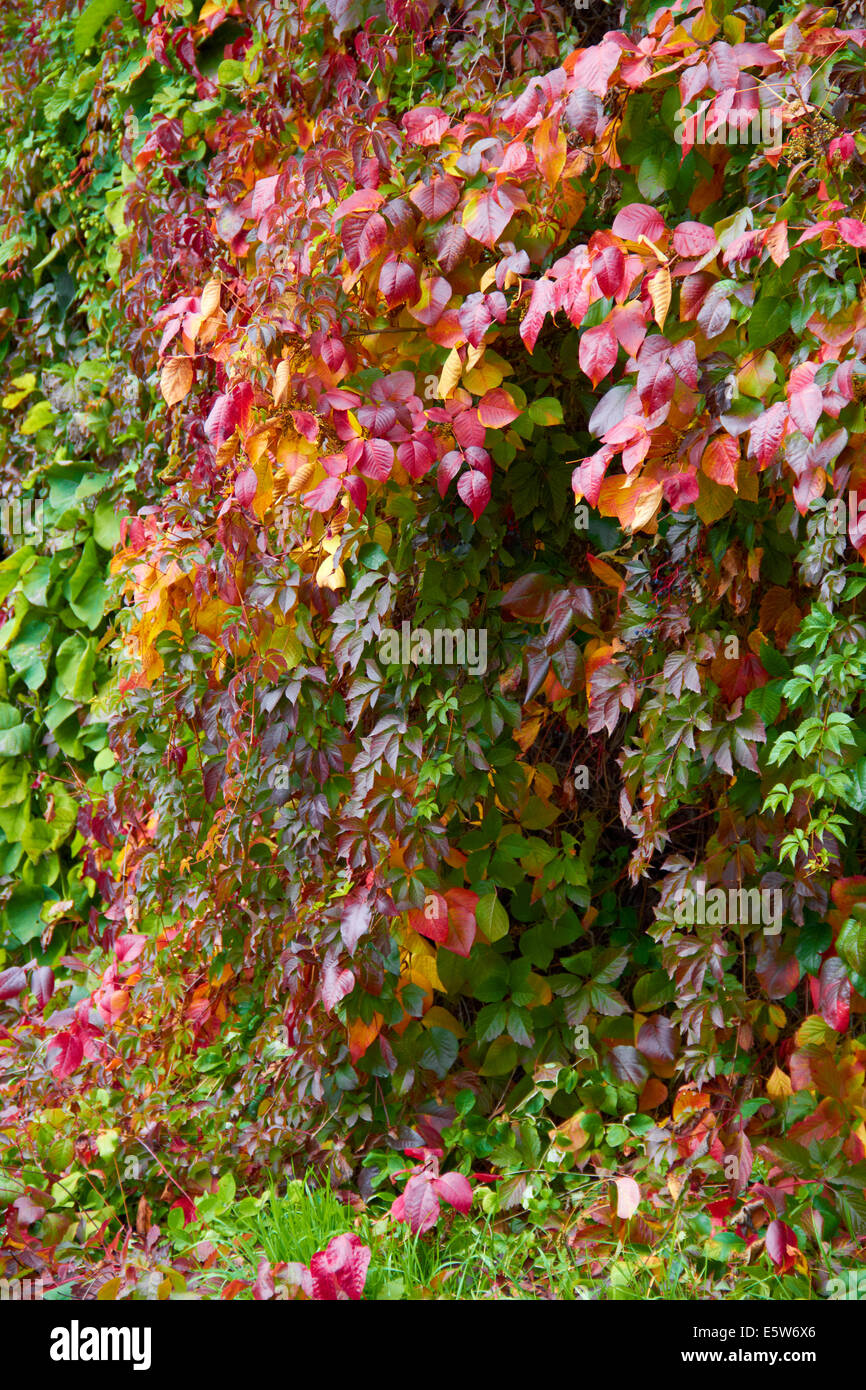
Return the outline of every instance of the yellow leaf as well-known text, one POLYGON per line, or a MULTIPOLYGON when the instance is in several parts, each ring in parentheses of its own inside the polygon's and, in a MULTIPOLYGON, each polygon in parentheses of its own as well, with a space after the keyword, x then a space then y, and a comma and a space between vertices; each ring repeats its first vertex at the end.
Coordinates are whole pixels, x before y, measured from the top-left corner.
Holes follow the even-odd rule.
POLYGON ((437 386, 437 396, 442 400, 447 400, 454 392, 460 380, 463 365, 457 350, 452 348, 446 359, 441 372, 437 386))
POLYGON ((533 151, 544 178, 550 188, 555 187, 562 173, 567 154, 567 145, 564 132, 559 130, 554 136, 553 129, 553 119, 549 116, 536 128, 533 140, 533 151))
POLYGON ((167 404, 171 406, 183 400, 188 393, 193 383, 193 366, 187 357, 170 357, 163 365, 160 377, 160 386, 162 394, 167 404))
POLYGON ((203 288, 201 298, 200 313, 203 320, 211 316, 220 306, 221 285, 219 280, 211 278, 203 288))
POLYGON ((424 1026, 429 1028, 434 1026, 444 1028, 453 1033, 458 1039, 465 1036, 465 1030, 456 1018, 447 1010, 441 1006, 435 1005, 426 1012, 423 1021, 424 1026))
POLYGON ((537 738, 541 725, 541 715, 526 721, 512 736, 525 755, 537 738))
POLYGON ((712 525, 727 513, 733 504, 735 495, 731 488, 722 486, 706 476, 702 470, 697 473, 699 489, 699 495, 695 505, 698 516, 705 525, 712 525))
POLYGON ((273 390, 274 401, 277 406, 282 406, 288 398, 291 373, 291 365, 287 359, 283 359, 277 365, 274 377, 273 390))
POLYGON ((488 391, 496 388, 501 384, 508 368, 508 364, 494 354, 489 352, 476 365, 464 372, 463 380, 465 387, 475 395, 483 395, 488 391))
POLYGON ((393 537, 391 529, 383 520, 377 521, 373 531, 373 541, 380 546, 381 549, 387 553, 391 546, 393 537))
POLYGON ((773 1099, 781 1099, 794 1093, 792 1083, 787 1074, 778 1067, 774 1068, 766 1083, 766 1093, 773 1099))
POLYGON ((31 372, 12 379, 11 385, 16 389, 2 398, 2 407, 9 409, 13 408, 36 388, 36 377, 31 372))
POLYGON ((598 509, 602 516, 616 516, 622 526, 636 531, 648 526, 660 506, 663 493, 662 483, 640 478, 618 476, 605 478, 600 489, 598 509))
POLYGON ((654 311, 654 318, 660 329, 663 329, 671 301, 671 279, 669 270, 665 266, 661 266, 649 280, 648 288, 654 311))

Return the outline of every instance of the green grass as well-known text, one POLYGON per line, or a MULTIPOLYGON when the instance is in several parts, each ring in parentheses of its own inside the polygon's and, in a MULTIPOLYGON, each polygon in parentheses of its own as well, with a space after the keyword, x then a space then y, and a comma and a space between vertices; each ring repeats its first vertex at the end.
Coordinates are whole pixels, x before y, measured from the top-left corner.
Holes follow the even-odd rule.
MULTIPOLYGON (((363 1298, 377 1300, 461 1299, 652 1300, 692 1301, 704 1298, 806 1300, 816 1296, 806 1278, 790 1276, 780 1280, 763 1261, 747 1266, 712 1261, 682 1232, 663 1238, 652 1252, 611 1242, 609 1248, 596 1245, 593 1252, 601 1268, 580 1263, 561 1234, 525 1220, 522 1213, 497 1222, 477 1211, 470 1217, 446 1216, 435 1229, 421 1236, 413 1236, 408 1227, 370 1209, 359 1214, 341 1201, 328 1186, 293 1181, 284 1195, 273 1186, 261 1199, 246 1198, 209 1221, 206 1230, 192 1226, 176 1236, 186 1247, 207 1236, 221 1252, 216 1287, 233 1279, 253 1280, 263 1255, 272 1264, 309 1261, 337 1234, 355 1232, 372 1252, 363 1298)), ((214 1290, 214 1275, 207 1282, 214 1290)))

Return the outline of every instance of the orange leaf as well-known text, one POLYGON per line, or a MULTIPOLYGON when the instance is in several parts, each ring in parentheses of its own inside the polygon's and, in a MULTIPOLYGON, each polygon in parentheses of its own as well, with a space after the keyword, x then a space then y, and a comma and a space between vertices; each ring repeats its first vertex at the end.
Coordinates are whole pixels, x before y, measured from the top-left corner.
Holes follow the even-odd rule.
POLYGON ((160 378, 160 388, 166 403, 171 406, 183 400, 188 393, 193 383, 193 368, 191 363, 186 357, 172 357, 167 359, 162 368, 160 378))
POLYGON ((722 433, 711 440, 704 451, 701 461, 701 468, 706 475, 718 484, 737 490, 737 467, 741 456, 738 441, 726 433, 722 433))

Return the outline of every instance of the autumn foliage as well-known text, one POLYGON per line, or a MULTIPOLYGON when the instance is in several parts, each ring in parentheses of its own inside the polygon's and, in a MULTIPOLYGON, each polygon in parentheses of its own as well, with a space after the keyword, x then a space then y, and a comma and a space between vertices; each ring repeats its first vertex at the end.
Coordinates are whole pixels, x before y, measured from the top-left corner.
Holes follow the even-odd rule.
MULTIPOLYGON (((340 0, 110 7, 91 37, 104 56, 84 81, 88 7, 56 0, 28 38, 7 35, 4 79, 23 110, 41 78, 18 57, 34 45, 69 73, 70 107, 43 120, 87 124, 82 184, 111 217, 46 244, 35 174, 4 192, 4 427, 13 484, 48 504, 47 569, 37 546, 2 563, 4 679, 0 724, 4 913, 0 1040, 8 1064, 0 1136, 7 1230, 50 1263, 82 1213, 100 1250, 125 1223, 123 1194, 187 1220, 224 1170, 253 1191, 275 1173, 314 1169, 363 1197, 394 1195, 393 1217, 424 1233, 449 1209, 509 1213, 528 1203, 537 1172, 566 1192, 597 1178, 569 1234, 577 1258, 593 1262, 612 1237, 652 1248, 684 1200, 705 1208, 747 1261, 758 1244, 779 1274, 808 1273, 816 1201, 840 1249, 855 1250, 866 1231, 866 894, 861 817, 866 808, 865 587, 866 400, 864 30, 814 6, 763 11, 716 0, 619 8, 340 0), (101 344, 107 375, 76 373, 77 409, 104 411, 85 472, 67 497, 47 432, 75 424, 73 403, 50 405, 41 346, 23 305, 60 266, 76 280, 71 342, 101 344), (486 632, 486 669, 384 660, 382 633, 410 629, 486 632), (780 922, 684 919, 680 904, 698 890, 780 892, 780 922), (43 746, 56 800, 24 814, 20 760, 43 746), (746 138, 762 112, 774 116, 775 143, 746 138), (111 407, 110 367, 138 380, 111 407), (92 704, 107 732, 88 744, 92 704), (71 1203, 56 1184, 78 1174, 71 1203)), ((350 1244, 283 1278, 309 1297, 359 1297, 367 1265, 350 1244)))

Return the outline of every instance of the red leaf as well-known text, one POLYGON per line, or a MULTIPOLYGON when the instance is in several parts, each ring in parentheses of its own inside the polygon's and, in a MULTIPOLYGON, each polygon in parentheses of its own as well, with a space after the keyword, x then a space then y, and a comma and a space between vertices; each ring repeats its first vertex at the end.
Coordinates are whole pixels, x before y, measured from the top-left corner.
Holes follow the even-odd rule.
POLYGON ((27 984, 27 978, 24 970, 19 967, 11 967, 0 973, 0 1001, 11 999, 16 997, 23 992, 27 984))
POLYGON ((847 1029, 850 1018, 851 983, 844 962, 837 956, 831 956, 823 962, 819 978, 820 988, 820 1009, 822 1017, 827 1025, 839 1033, 847 1029))
POLYGON ((618 352, 618 343, 612 325, 607 322, 585 331, 579 344, 579 363, 581 368, 590 379, 594 388, 609 373, 615 364, 618 352))
POLYGON ((411 265, 394 259, 385 262, 380 273, 379 288, 390 309, 401 303, 415 303, 420 296, 420 288, 416 272, 411 265))
POLYGON ((600 253, 593 262, 593 270, 598 288, 607 297, 615 296, 621 285, 625 267, 625 259, 620 247, 609 245, 604 247, 600 253))
POLYGON ((636 203, 628 205, 617 214, 612 225, 613 234, 626 241, 637 242, 641 234, 652 242, 657 242, 665 232, 665 224, 657 210, 648 205, 636 203))
POLYGON ((235 481, 234 492, 235 497, 245 506, 250 506, 256 496, 258 481, 255 471, 251 468, 247 468, 240 473, 235 481))
POLYGON ((520 412, 510 395, 503 388, 495 388, 487 392, 478 403, 478 418, 483 426, 499 429, 504 428, 519 416, 520 412))
POLYGON ((463 214, 463 225, 469 236, 492 250, 513 215, 513 206, 502 191, 486 193, 475 193, 471 195, 463 214))
POLYGON ((866 902, 866 876, 852 876, 836 880, 831 887, 831 895, 834 903, 847 917, 852 915, 855 904, 866 902))
POLYGON ((642 1025, 638 1033, 636 1044, 638 1050, 653 1061, 673 1061, 676 1055, 676 1036, 674 1027, 670 1020, 661 1014, 657 1014, 642 1025))
POLYGON ((51 968, 46 965, 33 970, 31 980, 31 989, 40 1007, 44 1009, 45 1005, 52 997, 54 990, 54 974, 51 968))
POLYGON ((717 246, 717 240, 712 228, 698 222, 684 222, 675 227, 673 237, 674 247, 678 255, 685 257, 702 257, 717 246))
POLYGON ((403 114, 402 123, 409 138, 413 143, 426 146, 438 145, 449 126, 449 117, 440 107, 422 106, 403 114))
POLYGON ((332 1238, 323 1252, 315 1253, 310 1262, 313 1299, 323 1301, 355 1301, 361 1299, 371 1255, 370 1248, 362 1244, 358 1236, 353 1233, 338 1235, 332 1238))
POLYGON ((787 419, 787 410, 783 403, 777 402, 761 415, 750 430, 749 456, 757 458, 760 468, 765 468, 773 461, 778 451, 784 432, 787 419))
POLYGON ((765 1247, 770 1258, 777 1271, 781 1273, 786 1272, 793 1268, 798 1250, 797 1238, 793 1230, 780 1220, 774 1219, 768 1225, 765 1238, 765 1247))
POLYGON ((329 951, 324 964, 322 978, 322 1000, 326 1010, 330 1012, 346 997, 350 994, 355 984, 355 977, 352 971, 345 969, 339 969, 335 957, 329 951))
POLYGON ((437 474, 437 486, 440 496, 444 498, 450 483, 460 470, 465 459, 461 452, 453 450, 445 454, 439 463, 437 474))
POLYGON ((839 233, 847 244, 853 247, 861 248, 866 247, 866 224, 857 219, 847 218, 840 218, 835 225, 839 233))
POLYGON ((476 934, 475 911, 479 896, 470 890, 457 888, 447 890, 445 897, 448 903, 449 923, 449 935, 444 943, 445 948, 465 958, 469 956, 476 934))
POLYGON ((423 909, 411 909, 408 915, 410 927, 418 933, 438 943, 444 943, 448 938, 450 927, 448 912, 448 904, 444 896, 436 892, 426 894, 423 909))
POLYGON ((304 494, 302 500, 311 510, 323 512, 327 511, 331 508, 343 485, 343 481, 339 478, 324 478, 324 480, 308 493, 304 494))
POLYGON ((740 456, 739 442, 728 434, 720 434, 712 439, 703 453, 701 467, 704 473, 718 484, 737 489, 737 468, 740 456))
POLYGON ((143 952, 147 943, 147 938, 144 934, 134 933, 127 933, 118 937, 115 943, 115 953, 118 963, 134 962, 143 952))
POLYGON ((429 183, 418 184, 409 194, 409 198, 424 216, 431 221, 439 220, 454 208, 458 204, 460 193, 460 186, 457 180, 450 176, 432 178, 429 183))
POLYGON ((467 1214, 472 1207, 473 1194, 471 1186, 467 1178, 463 1174, 451 1172, 443 1175, 433 1180, 432 1186, 437 1196, 463 1214, 467 1214))
POLYGON ((341 919, 341 937, 346 948, 350 954, 354 954, 358 941, 368 931, 372 915, 370 907, 364 899, 356 899, 345 904, 341 919))
POLYGON ((470 509, 475 523, 484 511, 491 497, 490 481, 479 471, 473 470, 464 473, 458 478, 457 487, 458 494, 470 509))
POLYGON ((49 1053, 56 1050, 57 1054, 51 1069, 53 1075, 59 1079, 64 1079, 72 1074, 77 1068, 83 1058, 83 1045, 79 1034, 62 1031, 53 1038, 49 1045, 49 1053))
POLYGON ((820 388, 811 381, 802 387, 791 392, 789 403, 790 415, 796 425, 810 441, 813 437, 815 429, 823 409, 823 397, 820 388))
POLYGON ((402 1209, 413 1233, 420 1234, 432 1228, 438 1219, 440 1210, 440 1205, 429 1179, 424 1174, 417 1174, 410 1177, 402 1197, 402 1209))

